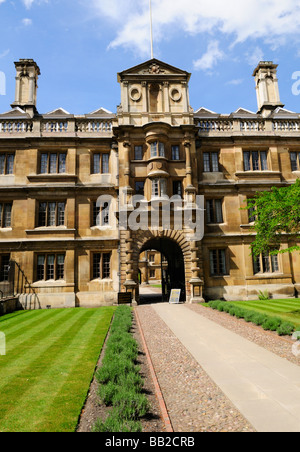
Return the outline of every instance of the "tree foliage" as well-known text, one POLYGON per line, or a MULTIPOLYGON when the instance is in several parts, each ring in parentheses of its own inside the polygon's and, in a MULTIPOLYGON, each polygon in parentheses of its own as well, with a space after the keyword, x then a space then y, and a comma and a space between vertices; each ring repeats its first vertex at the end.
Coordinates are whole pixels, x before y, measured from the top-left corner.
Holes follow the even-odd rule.
POLYGON ((251 246, 253 255, 257 256, 263 253, 269 252, 271 254, 275 254, 300 250, 300 179, 297 182, 289 187, 273 188, 268 192, 260 192, 256 194, 255 198, 248 200, 247 209, 255 210, 256 220, 254 224, 254 229, 256 233, 256 237, 251 246), (280 246, 284 239, 288 241, 288 248, 279 251, 280 246))

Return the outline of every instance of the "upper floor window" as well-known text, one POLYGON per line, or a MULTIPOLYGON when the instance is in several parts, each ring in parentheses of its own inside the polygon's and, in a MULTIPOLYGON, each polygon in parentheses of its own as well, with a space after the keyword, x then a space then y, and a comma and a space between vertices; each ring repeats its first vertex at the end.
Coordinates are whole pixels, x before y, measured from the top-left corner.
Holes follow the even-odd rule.
POLYGON ((214 250, 210 250, 210 270, 211 276, 223 276, 228 274, 227 270, 226 257, 226 250, 224 249, 216 249, 214 250))
POLYGON ((204 153, 203 155, 204 165, 204 172, 219 172, 219 153, 217 152, 212 152, 208 153, 204 153))
POLYGON ((66 173, 66 162, 67 154, 65 153, 42 153, 41 155, 40 166, 40 173, 43 174, 62 174, 66 173))
POLYGON ((98 202, 93 202, 93 217, 92 226, 96 226, 100 227, 107 226, 110 224, 110 208, 109 203, 103 203, 105 204, 101 207, 96 203, 98 202))
POLYGON ((38 227, 50 227, 65 226, 65 209, 66 205, 65 202, 42 202, 39 204, 38 221, 38 227))
POLYGON ((165 147, 164 143, 160 142, 155 142, 151 143, 151 158, 154 157, 165 157, 165 147))
POLYGON ((174 196, 178 196, 183 197, 183 193, 182 182, 180 181, 173 181, 173 194, 174 196))
POLYGON ((65 260, 65 254, 41 254, 37 256, 37 262, 36 275, 37 281, 54 280, 64 280, 65 260))
POLYGON ((154 263, 155 261, 155 255, 154 254, 150 254, 149 257, 149 261, 150 263, 154 263))
POLYGON ((143 146, 142 146, 138 145, 140 146, 135 146, 134 149, 134 159, 137 160, 143 160, 143 146))
POLYGON ((0 175, 10 175, 14 174, 14 158, 15 158, 14 154, 8 153, 3 153, 1 154, 0 155, 0 175))
POLYGON ((93 155, 93 166, 92 170, 93 174, 109 174, 109 153, 96 153, 94 154, 93 155))
POLYGON ((172 160, 176 161, 179 160, 180 160, 180 147, 177 145, 173 145, 172 148, 172 160))
POLYGON ((12 207, 12 203, 0 203, 0 228, 10 228, 11 226, 12 207))
POLYGON ((152 197, 159 197, 167 195, 167 180, 162 178, 157 178, 152 180, 152 197))
POLYGON ((292 171, 299 171, 300 169, 300 152, 291 152, 290 156, 291 160, 291 167, 292 171))
POLYGON ((145 182, 143 181, 136 181, 135 184, 135 194, 140 196, 144 196, 145 188, 145 182))
POLYGON ((274 273, 279 272, 279 267, 278 256, 276 255, 272 255, 268 253, 264 253, 254 258, 253 259, 254 274, 265 273, 274 273))
POLYGON ((267 156, 267 152, 265 151, 245 151, 244 154, 244 171, 267 171, 268 169, 267 156))
POLYGON ((207 223, 210 224, 219 224, 223 223, 223 221, 222 200, 218 199, 219 200, 207 200, 206 204, 207 214, 207 223))

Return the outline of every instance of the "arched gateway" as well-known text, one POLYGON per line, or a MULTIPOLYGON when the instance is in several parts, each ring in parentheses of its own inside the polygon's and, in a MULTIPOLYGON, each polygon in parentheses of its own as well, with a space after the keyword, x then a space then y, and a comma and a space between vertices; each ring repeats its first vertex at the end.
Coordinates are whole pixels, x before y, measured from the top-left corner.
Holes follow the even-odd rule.
POLYGON ((126 265, 122 273, 123 277, 123 286, 125 290, 133 292, 134 301, 139 302, 139 258, 141 253, 148 250, 155 250, 161 252, 165 257, 168 263, 168 279, 162 283, 166 285, 168 296, 172 289, 181 289, 181 301, 192 302, 193 300, 202 296, 201 283, 199 279, 194 277, 198 260, 195 256, 198 250, 196 246, 195 242, 190 242, 182 231, 167 230, 159 231, 150 230, 146 231, 127 232, 124 237, 127 246, 127 250, 125 254, 127 257, 126 265), (194 292, 196 284, 199 289, 199 293, 194 292))

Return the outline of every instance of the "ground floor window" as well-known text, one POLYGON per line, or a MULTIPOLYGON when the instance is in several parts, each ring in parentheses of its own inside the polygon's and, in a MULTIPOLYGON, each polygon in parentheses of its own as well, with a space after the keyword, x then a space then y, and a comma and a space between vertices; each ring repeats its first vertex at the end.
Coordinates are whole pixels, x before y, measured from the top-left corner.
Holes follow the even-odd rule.
POLYGON ((0 255, 0 282, 7 282, 9 279, 9 272, 10 264, 9 266, 10 260, 10 256, 9 254, 7 255, 0 255))
POLYGON ((210 270, 211 276, 223 276, 228 274, 227 270, 226 257, 226 250, 224 249, 218 249, 214 250, 210 250, 210 270))
POLYGON ((39 254, 37 257, 37 270, 36 268, 37 281, 50 280, 64 280, 65 260, 65 254, 39 254))
POLYGON ((254 274, 265 273, 274 273, 279 272, 279 267, 278 256, 276 255, 271 255, 268 253, 265 253, 253 258, 253 262, 254 274))
POLYGON ((92 278, 95 279, 110 279, 111 277, 111 253, 93 253, 92 260, 92 278))

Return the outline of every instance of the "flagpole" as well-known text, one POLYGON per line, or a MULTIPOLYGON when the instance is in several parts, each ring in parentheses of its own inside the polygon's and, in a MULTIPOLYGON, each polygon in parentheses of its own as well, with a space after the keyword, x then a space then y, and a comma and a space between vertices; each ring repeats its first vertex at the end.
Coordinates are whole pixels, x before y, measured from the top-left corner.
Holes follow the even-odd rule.
POLYGON ((153 33, 152 16, 152 2, 153 1, 149 0, 150 12, 150 28, 151 44, 151 59, 155 58, 154 57, 153 44, 153 33))

